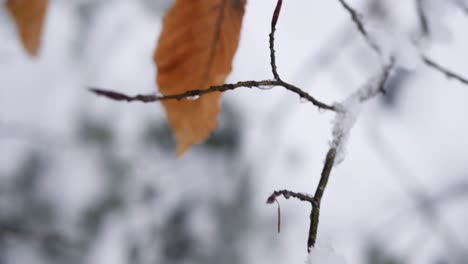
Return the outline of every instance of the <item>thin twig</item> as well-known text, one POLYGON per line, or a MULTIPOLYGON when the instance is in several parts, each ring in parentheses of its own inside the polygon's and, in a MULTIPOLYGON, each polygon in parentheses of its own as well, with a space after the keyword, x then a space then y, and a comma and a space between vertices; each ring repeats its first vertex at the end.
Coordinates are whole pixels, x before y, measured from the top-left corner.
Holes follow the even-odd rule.
MULTIPOLYGON (((364 26, 363 20, 359 13, 351 7, 343 0, 338 0, 343 6, 350 14, 354 23, 355 23, 359 31, 367 41, 370 46, 378 53, 380 54, 380 48, 373 42, 364 26)), ((424 55, 421 55, 422 59, 425 64, 430 67, 444 74, 449 78, 452 78, 457 80, 464 84, 468 85, 468 79, 452 71, 447 69, 431 59, 424 55)), ((427 17, 425 16, 421 0, 418 0, 417 4, 420 21, 422 29, 424 34, 429 34, 429 27, 427 21, 427 17)))
POLYGON ((389 77, 391 72, 395 65, 395 59, 392 57, 387 65, 384 66, 378 80, 378 83, 375 89, 365 89, 365 92, 359 91, 359 102, 363 103, 373 98, 379 94, 380 93, 384 94, 386 93, 385 86, 389 77))
POLYGON ((430 35, 430 30, 427 15, 426 17, 426 13, 424 9, 424 5, 423 1, 425 0, 416 0, 416 10, 418 15, 419 23, 421 28, 421 32, 423 37, 429 37, 430 35))
POLYGON ((393 57, 390 59, 390 63, 384 67, 383 73, 382 77, 379 82, 379 86, 378 90, 383 94, 386 94, 385 86, 387 82, 391 72, 395 65, 395 60, 393 57))
POLYGON ((278 206, 277 213, 278 220, 277 227, 278 233, 280 233, 281 227, 281 216, 280 205, 277 199, 278 197, 282 196, 286 199, 293 198, 299 199, 298 200, 310 203, 314 208, 317 204, 315 198, 310 195, 302 193, 298 193, 287 190, 280 190, 278 191, 274 191, 267 199, 267 204, 271 204, 275 202, 276 202, 278 206))
POLYGON ((105 97, 116 101, 139 102, 147 103, 168 100, 177 100, 179 101, 183 99, 194 100, 200 96, 210 93, 219 92, 223 92, 236 89, 242 87, 252 88, 254 87, 258 88, 276 86, 280 86, 300 96, 301 99, 305 99, 321 109, 335 111, 335 107, 319 101, 303 90, 295 86, 280 79, 277 69, 274 45, 274 36, 282 5, 282 0, 278 0, 272 17, 271 26, 271 31, 269 36, 270 52, 270 62, 274 79, 275 80, 251 81, 242 81, 232 84, 226 84, 214 86, 204 89, 192 90, 177 94, 169 95, 142 95, 142 94, 131 96, 118 92, 92 87, 88 89, 97 95, 105 97))
POLYGON ((277 208, 277 230, 279 234, 281 231, 281 207, 279 201, 275 199, 276 202, 278 207, 277 208))
POLYGON ((290 197, 295 198, 301 201, 303 201, 311 203, 313 206, 315 203, 314 197, 311 196, 307 194, 293 192, 288 190, 278 190, 280 191, 275 191, 268 197, 267 202, 269 204, 271 204, 275 202, 279 196, 282 196, 287 199, 292 198, 290 197))
POLYGON ((232 84, 226 84, 215 86, 211 86, 206 89, 202 89, 192 90, 177 94, 169 95, 140 95, 130 96, 125 94, 113 91, 96 88, 88 88, 97 95, 105 97, 112 100, 121 101, 134 102, 132 101, 147 103, 168 100, 177 100, 179 101, 184 99, 189 100, 193 100, 192 98, 215 92, 223 92, 243 87, 246 88, 256 88, 276 86, 280 86, 298 95, 302 98, 310 102, 321 109, 335 111, 334 107, 325 103, 319 101, 308 93, 297 87, 281 80, 265 80, 261 81, 243 81, 232 84))
POLYGON ((299 199, 298 200, 310 203, 314 208, 317 204, 315 198, 310 195, 302 193, 298 193, 287 190, 280 190, 278 191, 274 191, 267 199, 267 204, 271 204, 275 202, 276 202, 278 207, 277 212, 278 221, 277 224, 277 229, 278 233, 280 233, 281 227, 281 212, 280 205, 277 199, 278 197, 282 196, 286 199, 293 198, 299 199))
POLYGON ((277 71, 276 59, 275 55, 275 51, 274 47, 275 37, 274 37, 276 29, 276 25, 278 21, 281 10, 282 4, 282 0, 278 0, 272 17, 271 26, 271 31, 269 35, 269 39, 270 57, 270 62, 272 70, 273 75, 275 79, 276 80, 280 80, 280 77, 277 71))
POLYGON ((336 148, 330 148, 326 156, 325 164, 321 174, 321 177, 315 193, 314 198, 315 206, 313 206, 310 216, 310 223, 309 234, 307 244, 307 249, 309 253, 312 246, 314 247, 316 241, 319 221, 320 207, 322 197, 326 188, 333 165, 335 161, 336 155, 336 148))
POLYGON ((452 79, 458 80, 460 82, 466 85, 468 85, 468 79, 444 67, 431 59, 424 55, 422 55, 422 59, 426 65, 433 69, 438 71, 445 75, 447 78, 452 79))
MULTIPOLYGON (((421 55, 422 60, 426 65, 435 70, 440 72, 445 75, 449 78, 455 79, 468 86, 468 79, 442 66, 436 62, 424 55, 421 55)), ((423 0, 416 0, 416 4, 419 21, 421 27, 422 35, 427 38, 430 37, 430 29, 427 16, 424 9, 424 5, 423 0)), ((467 7, 460 3, 458 6, 468 14, 468 7, 467 7)))
POLYGON ((362 15, 360 14, 354 9, 344 0, 338 0, 344 8, 350 15, 352 20, 356 26, 358 30, 364 38, 369 46, 380 56, 382 52, 380 48, 370 36, 367 31, 362 20, 362 15))

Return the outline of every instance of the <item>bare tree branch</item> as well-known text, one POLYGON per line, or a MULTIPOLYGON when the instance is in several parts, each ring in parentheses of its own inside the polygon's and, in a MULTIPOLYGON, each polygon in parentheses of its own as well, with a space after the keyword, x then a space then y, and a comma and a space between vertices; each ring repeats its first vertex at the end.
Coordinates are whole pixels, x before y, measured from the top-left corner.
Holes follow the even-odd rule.
POLYGON ((446 68, 428 57, 424 55, 422 55, 422 59, 427 66, 443 74, 448 78, 450 79, 454 79, 462 83, 463 84, 468 85, 468 79, 446 68))
POLYGON ((430 30, 428 21, 425 10, 424 9, 424 5, 423 1, 425 0, 416 0, 416 9, 418 17, 422 35, 424 37, 429 37, 430 35, 430 30))
MULTIPOLYGON (((331 171, 336 162, 340 162, 336 159, 338 151, 341 151, 350 130, 352 126, 349 126, 348 130, 337 133, 333 130, 333 138, 330 149, 327 153, 325 160, 325 164, 322 171, 320 180, 313 197, 306 195, 289 191, 288 190, 276 191, 267 199, 267 203, 273 203, 279 195, 288 198, 293 197, 297 199, 311 203, 312 207, 310 215, 310 224, 307 245, 307 250, 310 252, 311 247, 314 247, 317 238, 320 210, 320 204, 330 176, 331 171)), ((391 59, 390 63, 383 67, 377 78, 373 78, 360 89, 357 91, 352 93, 345 101, 346 101, 350 98, 358 103, 363 103, 373 98, 383 92, 387 80, 394 65, 394 60, 391 59)), ((352 109, 348 109, 340 104, 335 108, 337 115, 342 115, 346 116, 352 109)))
POLYGON ((278 21, 281 10, 282 4, 282 0, 278 0, 272 17, 271 26, 271 31, 269 35, 270 61, 273 75, 275 79, 276 80, 280 80, 280 77, 277 71, 275 52, 274 46, 275 38, 274 36, 276 31, 276 25, 278 21))
POLYGON ((352 20, 355 24, 358 30, 364 38, 370 47, 380 56, 382 52, 381 53, 381 48, 375 42, 368 33, 368 32, 364 26, 364 24, 362 20, 362 15, 360 14, 354 9, 344 0, 338 0, 344 8, 350 15, 352 20))
POLYGON ((310 222, 309 233, 307 243, 307 249, 310 253, 310 249, 315 246, 317 236, 319 220, 321 199, 322 199, 325 190, 329 179, 330 174, 334 164, 336 156, 336 148, 330 148, 326 156, 325 164, 322 171, 320 180, 318 185, 314 196, 315 204, 311 211, 310 218, 310 222))
MULTIPOLYGON (((337 155, 337 148, 339 148, 345 143, 339 138, 330 148, 326 156, 325 161, 320 180, 313 198, 285 190, 275 192, 268 198, 267 203, 273 203, 277 197, 282 195, 287 198, 292 197, 296 198, 302 201, 306 201, 312 203, 312 209, 310 215, 310 222, 309 233, 307 243, 307 249, 310 253, 311 248, 315 246, 317 236, 320 212, 320 204, 328 182, 332 168, 334 166, 337 155)), ((377 83, 372 82, 364 86, 364 88, 350 95, 354 99, 360 103, 362 103, 374 97, 380 93, 384 93, 385 84, 388 79, 391 69, 394 67, 395 61, 392 56, 389 63, 383 67, 382 72, 378 78, 377 83)), ((369 36, 357 12, 353 9, 343 0, 339 0, 342 5, 350 14, 359 31, 365 38, 370 47, 380 56, 381 54, 380 49, 377 45, 369 36)), ((344 110, 345 115, 348 110, 349 109, 343 108, 344 109, 334 107, 338 115, 344 110)), ((279 4, 275 10, 274 16, 279 13, 278 8, 279 4)), ((274 50, 270 49, 272 58, 274 58, 274 50)), ((272 23, 272 30, 274 30, 275 17, 272 23)), ((271 43, 274 39, 270 38, 270 47, 274 46, 271 43)))
POLYGON ((146 103, 168 100, 177 100, 179 101, 184 99, 189 100, 193 100, 199 96, 202 96, 206 94, 217 92, 223 92, 243 87, 246 88, 258 88, 276 86, 280 86, 298 95, 302 98, 310 102, 321 109, 335 111, 334 107, 316 99, 308 93, 297 87, 281 80, 265 80, 261 81, 243 81, 232 84, 225 84, 216 86, 212 86, 206 89, 196 90, 191 90, 183 93, 170 95, 140 95, 130 96, 118 92, 96 88, 88 88, 97 95, 105 97, 111 100, 132 102, 134 101, 146 103))
POLYGON ((311 203, 313 205, 315 205, 315 202, 314 197, 311 196, 307 194, 293 192, 288 190, 281 190, 279 191, 275 191, 268 197, 267 202, 269 204, 270 204, 274 203, 279 196, 282 196, 287 199, 292 198, 290 197, 295 198, 301 201, 303 201, 311 203))
MULTIPOLYGON (((359 31, 367 41, 370 46, 378 53, 381 54, 380 49, 376 43, 372 39, 365 28, 362 16, 355 10, 346 3, 345 0, 338 0, 343 6, 350 14, 354 23, 355 23, 359 31)), ((447 69, 431 59, 424 55, 422 55, 422 59, 425 64, 430 67, 446 75, 447 77, 455 79, 459 81, 464 84, 468 85, 468 79, 462 76, 447 69)), ((420 17, 420 21, 423 32, 429 33, 429 29, 426 16, 423 9, 421 0, 418 0, 417 3, 418 9, 418 13, 420 17)))
POLYGON ((92 87, 88 89, 97 95, 105 97, 112 100, 121 101, 134 102, 132 101, 147 103, 168 100, 177 100, 179 101, 183 99, 192 100, 209 93, 219 92, 223 92, 236 89, 242 87, 252 88, 254 87, 258 88, 276 86, 280 86, 300 96, 300 98, 310 102, 321 109, 335 111, 334 107, 316 99, 308 93, 298 87, 295 86, 280 79, 279 74, 277 71, 276 59, 274 47, 274 36, 282 5, 282 0, 278 0, 272 17, 271 26, 271 31, 269 35, 270 53, 270 63, 274 80, 252 81, 242 81, 232 84, 226 84, 214 86, 204 89, 191 90, 183 93, 170 95, 156 95, 152 94, 148 95, 144 95, 140 94, 135 96, 131 96, 121 93, 109 90, 92 87))

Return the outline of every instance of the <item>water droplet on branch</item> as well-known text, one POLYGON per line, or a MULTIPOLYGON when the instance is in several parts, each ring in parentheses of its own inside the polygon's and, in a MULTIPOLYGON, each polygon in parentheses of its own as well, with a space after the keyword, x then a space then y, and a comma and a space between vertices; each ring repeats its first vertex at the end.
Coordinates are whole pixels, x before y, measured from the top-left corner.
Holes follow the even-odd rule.
POLYGON ((275 86, 271 85, 267 85, 269 86, 259 86, 258 88, 262 90, 270 90, 275 86))
POLYGON ((195 95, 191 96, 188 96, 185 98, 189 101, 195 101, 199 99, 200 97, 200 95, 195 95))

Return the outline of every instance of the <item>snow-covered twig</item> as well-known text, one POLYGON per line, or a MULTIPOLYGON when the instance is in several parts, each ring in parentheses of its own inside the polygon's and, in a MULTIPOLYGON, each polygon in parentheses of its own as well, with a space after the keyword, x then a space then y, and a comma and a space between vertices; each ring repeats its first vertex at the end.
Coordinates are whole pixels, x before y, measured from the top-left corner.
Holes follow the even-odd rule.
POLYGON ((339 164, 344 160, 346 143, 350 132, 355 123, 360 112, 361 106, 362 103, 367 101, 381 93, 385 93, 385 85, 390 73, 394 66, 394 60, 391 60, 389 64, 383 67, 379 73, 371 79, 359 89, 350 95, 342 102, 334 105, 337 110, 336 116, 333 122, 332 135, 332 140, 330 143, 330 148, 335 148, 337 151, 337 155, 335 165, 339 164))
POLYGON ((349 134, 357 119, 361 104, 374 97, 384 91, 384 87, 389 75, 394 65, 394 60, 391 60, 390 64, 386 65, 377 76, 373 78, 360 89, 350 95, 341 103, 335 105, 337 111, 332 132, 333 139, 330 144, 330 148, 326 155, 324 167, 322 171, 320 180, 315 193, 314 198, 315 203, 310 216, 310 224, 308 242, 308 249, 315 246, 317 236, 320 210, 320 204, 329 179, 332 168, 343 161, 344 157, 346 142, 349 136, 349 134))

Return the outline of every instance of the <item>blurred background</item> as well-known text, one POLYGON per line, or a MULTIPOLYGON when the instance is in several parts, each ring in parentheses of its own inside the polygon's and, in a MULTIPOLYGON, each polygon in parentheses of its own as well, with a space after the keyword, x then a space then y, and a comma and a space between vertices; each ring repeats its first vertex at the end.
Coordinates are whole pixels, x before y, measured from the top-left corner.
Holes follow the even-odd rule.
MULTIPOLYGON (((332 114, 300 101, 298 97, 279 88, 267 90, 241 89, 224 94, 218 128, 208 141, 193 148, 180 159, 175 158, 175 145, 161 105, 112 102, 89 93, 86 87, 93 86, 132 94, 157 92, 152 54, 161 28, 162 17, 172 0, 50 0, 40 55, 36 58, 29 58, 20 45, 12 19, 4 8, 2 0, 0 11, 0 264, 21 263, 205 263, 305 263, 310 208, 308 204, 281 199, 281 233, 277 234, 277 207, 264 203, 273 190, 282 189, 314 193, 331 136, 332 114)), ((400 63, 387 84, 387 94, 365 105, 348 143, 346 160, 334 169, 322 203, 318 244, 345 257, 348 263, 391 264, 416 263, 468 263, 468 87, 427 67, 418 60, 417 51, 405 43, 418 42, 425 54, 461 75, 468 76, 468 13, 464 1, 420 0, 350 0, 349 4, 362 12, 370 28, 384 33, 390 47, 398 51, 400 63), (421 26, 417 11, 421 5, 428 21, 428 30, 421 26)), ((285 1, 277 30, 277 65, 282 78, 302 88, 324 102, 339 102, 367 81, 380 67, 375 54, 366 45, 338 1, 285 1)), ((269 63, 268 36, 271 16, 276 1, 249 1, 247 5, 239 47, 228 82, 271 78, 269 63)))

